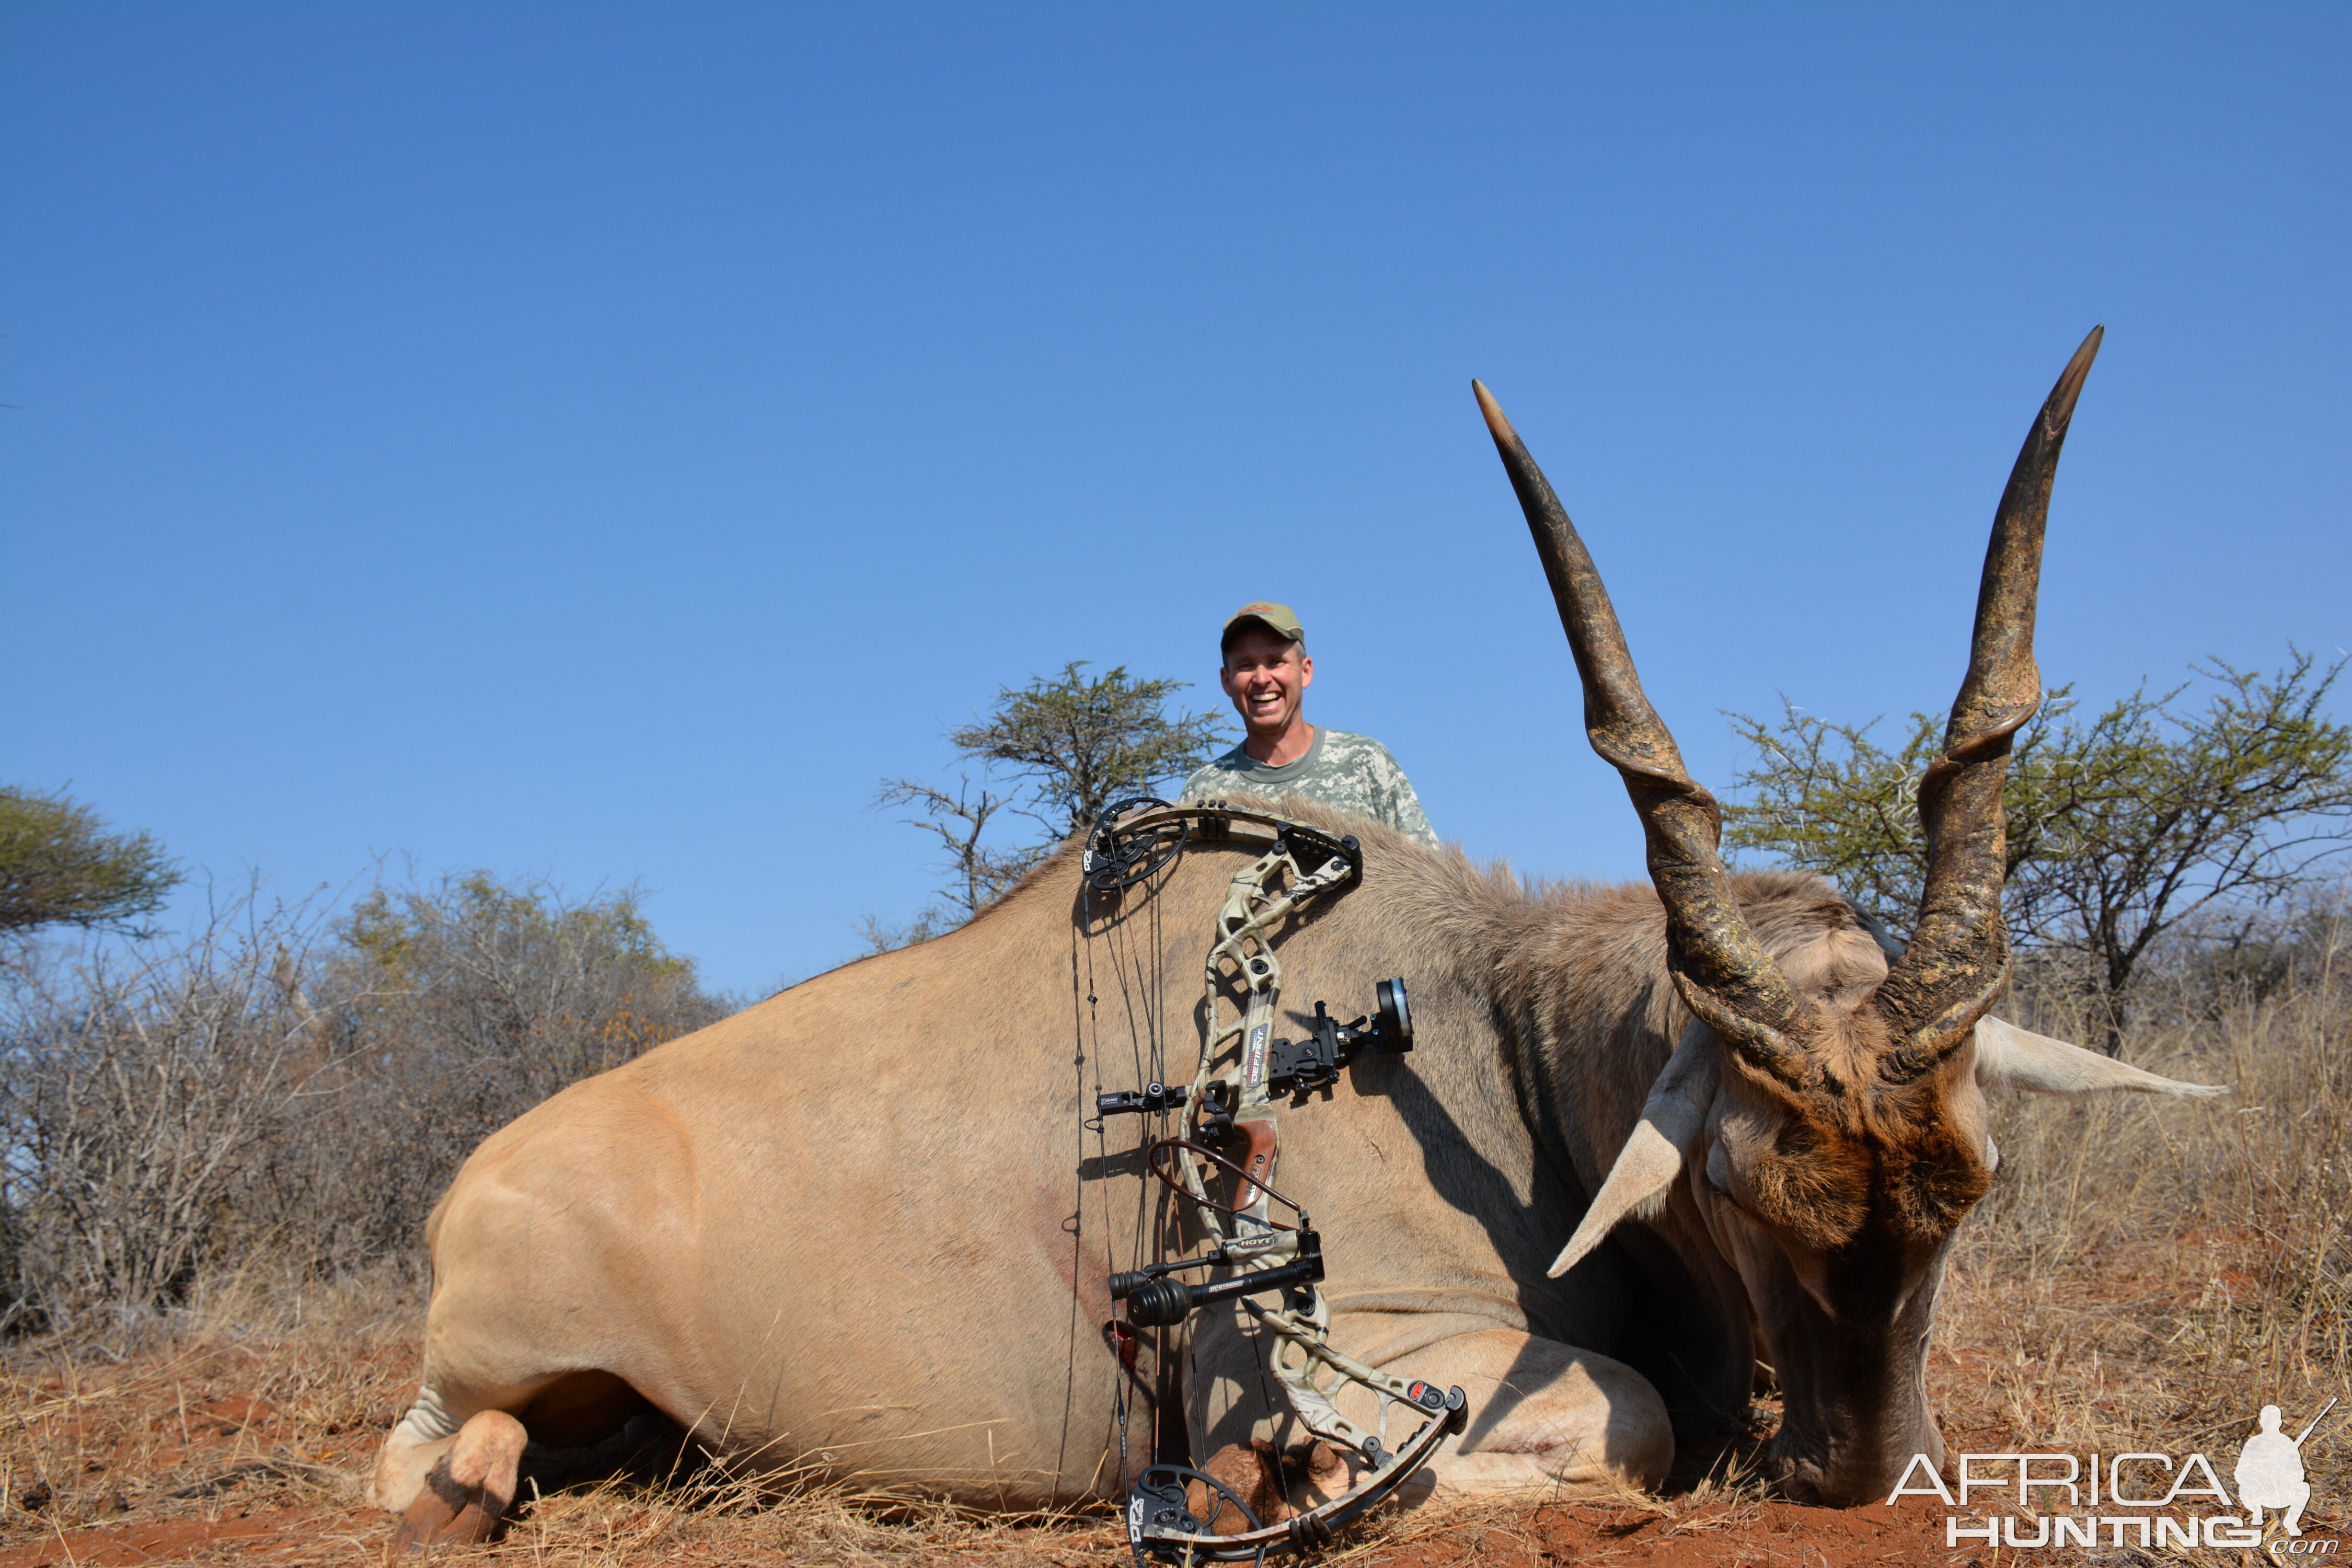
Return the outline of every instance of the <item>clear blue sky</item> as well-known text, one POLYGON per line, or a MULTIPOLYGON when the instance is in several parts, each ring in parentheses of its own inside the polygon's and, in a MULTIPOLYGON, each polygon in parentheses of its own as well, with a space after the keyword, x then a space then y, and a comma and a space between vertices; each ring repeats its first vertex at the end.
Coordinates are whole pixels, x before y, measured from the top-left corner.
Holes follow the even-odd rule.
POLYGON ((910 914, 929 890, 918 837, 866 804, 878 776, 938 771, 941 731, 1010 683, 1077 658, 1209 683, 1222 614, 1258 595, 1297 605, 1320 666, 1308 715, 1388 742, 1444 836, 1531 872, 1637 875, 1640 838, 1615 780, 1584 748, 1568 655, 1467 383, 1492 385, 1578 518, 1614 592, 1650 690, 1703 776, 1721 785, 1741 762, 1719 713, 1792 700, 1840 719, 1944 705, 1957 688, 1983 531, 2029 416, 2087 328, 2109 326, 2058 483, 2041 619, 2044 674, 2105 698, 2213 654, 2246 665, 2351 645, 2347 260, 2352 8, 2331 6, 324 5, 8 4, 0 25, 0 778, 73 793, 224 878, 258 867, 287 894, 349 878, 374 855, 649 889, 659 931, 729 988, 810 974, 852 953, 858 913, 910 914))

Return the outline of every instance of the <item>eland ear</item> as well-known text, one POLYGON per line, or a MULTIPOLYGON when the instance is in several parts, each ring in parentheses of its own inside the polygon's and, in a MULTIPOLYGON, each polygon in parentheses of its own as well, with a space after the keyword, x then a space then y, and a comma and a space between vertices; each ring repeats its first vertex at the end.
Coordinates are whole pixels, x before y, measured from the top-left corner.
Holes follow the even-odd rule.
POLYGON ((1647 1218, 1657 1213, 1670 1186, 1684 1170, 1687 1151, 1698 1135, 1719 1081, 1720 1063, 1716 1035, 1694 1025, 1654 1083, 1640 1119, 1577 1229, 1547 1274, 1559 1279, 1591 1252, 1626 1217, 1647 1218))
POLYGON ((2128 1090, 2201 1099, 2223 1096, 2231 1091, 2225 1087, 2199 1085, 2162 1077, 2073 1044, 2026 1030, 1988 1015, 1975 1024, 1977 1079, 1983 1088, 2002 1087, 2057 1094, 2077 1094, 2105 1090, 2128 1090))

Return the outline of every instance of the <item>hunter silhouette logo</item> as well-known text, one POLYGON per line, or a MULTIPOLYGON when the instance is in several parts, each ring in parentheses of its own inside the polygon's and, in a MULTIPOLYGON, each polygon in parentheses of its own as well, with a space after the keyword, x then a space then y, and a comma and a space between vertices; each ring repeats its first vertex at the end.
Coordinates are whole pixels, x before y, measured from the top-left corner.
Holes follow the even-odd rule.
POLYGON ((2338 1402, 2331 1398, 2293 1438, 2283 1432, 2280 1406, 2262 1406, 2258 1430, 2242 1443, 2232 1473, 2237 1493, 2234 1500, 2205 1454, 2179 1456, 2147 1451, 2080 1455, 2055 1451, 1961 1454, 1950 1486, 1926 1455, 1916 1455, 1885 1501, 1890 1507, 1906 1495, 1932 1496, 1958 1510, 1986 1510, 1970 1494, 1991 1490, 2011 1508, 1970 1521, 1957 1512, 1945 1516, 1945 1545, 1951 1549, 1971 1540, 2016 1550, 2095 1546, 2257 1549, 2263 1545, 2266 1510, 2275 1513, 2284 1536, 2271 1542, 2272 1554, 2333 1554, 2336 1540, 2302 1540, 2302 1517, 2313 1496, 2301 1447, 2338 1402))
POLYGON ((2306 1479, 2301 1453, 2301 1445, 2336 1402, 2333 1397, 2294 1439, 2287 1439, 2281 1431, 2282 1412, 2277 1405, 2264 1405, 2260 1412, 2260 1431, 2243 1445, 2233 1472, 2241 1505, 2248 1510, 2250 1525, 2260 1526, 2264 1509, 2284 1510, 2282 1524, 2290 1536, 2301 1536, 2300 1518, 2313 1490, 2306 1479))

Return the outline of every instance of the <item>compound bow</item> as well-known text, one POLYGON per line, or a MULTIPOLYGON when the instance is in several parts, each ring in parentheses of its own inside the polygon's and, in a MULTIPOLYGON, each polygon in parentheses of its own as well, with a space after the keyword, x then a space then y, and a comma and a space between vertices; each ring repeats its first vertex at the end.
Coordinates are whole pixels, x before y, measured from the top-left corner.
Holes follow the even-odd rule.
POLYGON ((1467 1423, 1464 1391, 1391 1376, 1331 1347, 1320 1240, 1307 1213, 1272 1185, 1279 1145, 1274 1098, 1328 1085, 1358 1050, 1410 1051, 1413 1036, 1403 979, 1379 983, 1376 1023, 1337 1024, 1318 1001, 1314 1036, 1297 1043, 1270 1038, 1283 970, 1273 942, 1282 925, 1311 901, 1360 884, 1363 857, 1359 840, 1214 801, 1180 806, 1141 796, 1106 808, 1089 837, 1081 868, 1090 894, 1111 895, 1154 877, 1196 836, 1205 841, 1270 835, 1273 846, 1233 878, 1204 968, 1206 1037, 1192 1083, 1098 1095, 1097 1113, 1165 1115, 1188 1106, 1186 1131, 1155 1138, 1145 1151, 1148 1168, 1192 1207, 1210 1240, 1204 1251, 1111 1276, 1108 1287, 1134 1328, 1178 1326, 1202 1307, 1237 1300, 1276 1341, 1271 1370, 1302 1426, 1323 1442, 1357 1457, 1356 1479, 1346 1492, 1280 1524, 1262 1525, 1233 1489, 1189 1466, 1152 1463, 1129 1492, 1125 1521, 1138 1568, 1148 1553, 1176 1561, 1262 1561, 1269 1552, 1318 1546, 1398 1488, 1467 1423), (1212 1534, 1188 1507, 1187 1484, 1212 1488, 1247 1524, 1239 1533, 1212 1534), (1339 1412, 1334 1396, 1349 1382, 1372 1392, 1378 1402, 1377 1431, 1366 1431, 1339 1412), (1388 1431, 1390 1410, 1402 1403, 1422 1423, 1392 1448, 1388 1431), (1232 985, 1244 994, 1239 1017, 1218 1026, 1219 993, 1232 985), (1171 1276, 1202 1267, 1233 1270, 1211 1284, 1188 1284, 1171 1276), (1232 1181, 1231 1203, 1211 1196, 1210 1170, 1232 1181), (1288 1225, 1272 1217, 1277 1203, 1296 1218, 1288 1225), (1277 1292, 1276 1306, 1252 1298, 1277 1292))

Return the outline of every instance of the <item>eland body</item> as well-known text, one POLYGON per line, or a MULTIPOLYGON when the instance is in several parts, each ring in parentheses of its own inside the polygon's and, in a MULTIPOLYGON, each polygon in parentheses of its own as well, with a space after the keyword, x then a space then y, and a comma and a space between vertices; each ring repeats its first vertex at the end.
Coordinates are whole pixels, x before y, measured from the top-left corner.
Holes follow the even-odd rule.
MULTIPOLYGON (((1644 698, 1590 555, 1486 389, 1477 395, 1531 527, 1576 657, 1593 746, 1622 773, 1647 835, 1653 887, 1540 888, 1302 804, 1291 815, 1364 841, 1363 881, 1281 935, 1286 1011, 1302 1031, 1314 1001, 1359 1011, 1382 976, 1409 977, 1419 1044, 1411 1056, 1359 1058, 1334 1089, 1283 1114, 1278 1185, 1311 1210, 1325 1247, 1333 1344, 1385 1370, 1466 1389, 1471 1423, 1429 1466, 1438 1483, 1466 1487, 1654 1486, 1684 1442, 1747 1408, 1763 1360, 1777 1375, 1786 1411, 1768 1462, 1789 1496, 1841 1504, 1884 1496, 1914 1453, 1943 1454, 1923 1384, 1926 1342, 1953 1231, 1993 1179, 1987 1089, 2209 1094, 1989 1017, 2008 978, 2000 796, 2010 737, 2040 700, 2031 647, 2042 532, 2060 445, 2099 335, 2092 334, 2037 416, 1995 519, 1968 678, 1921 801, 1932 858, 1910 946, 1885 945, 1826 882, 1790 873, 1728 875, 1717 856, 1717 814, 1644 698)), ((1247 854, 1204 845, 1109 908, 1083 899, 1068 846, 998 907, 950 936, 840 969, 558 1094, 486 1142, 462 1169, 427 1227, 435 1270, 422 1396, 382 1450, 373 1494, 418 1542, 486 1535, 510 1500, 525 1441, 589 1446, 654 1409, 730 1463, 1018 1509, 1119 1496, 1159 1440, 1205 1458, 1296 1439, 1244 1310, 1203 1311, 1185 1331, 1122 1344, 1105 1279, 1144 1259, 1153 1219, 1139 1119, 1086 1129, 1096 1091, 1188 1076, 1201 1036, 1199 969, 1227 882, 1247 854)))

